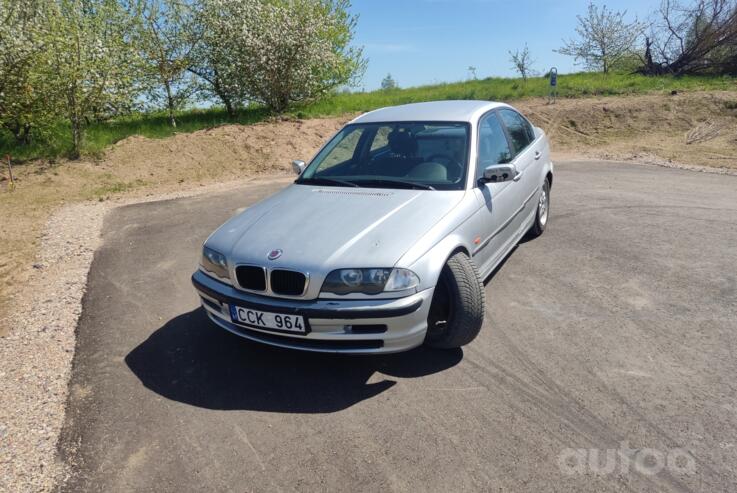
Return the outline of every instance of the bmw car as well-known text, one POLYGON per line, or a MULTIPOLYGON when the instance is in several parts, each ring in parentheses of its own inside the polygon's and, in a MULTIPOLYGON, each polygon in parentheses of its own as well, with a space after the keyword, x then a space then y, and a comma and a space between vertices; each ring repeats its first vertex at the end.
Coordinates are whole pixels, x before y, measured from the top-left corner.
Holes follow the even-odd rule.
POLYGON ((483 326, 485 310, 484 281, 523 238, 542 235, 548 221, 553 172, 548 140, 543 130, 532 125, 526 117, 508 104, 484 101, 440 101, 389 107, 363 114, 347 124, 321 148, 310 162, 294 161, 291 165, 298 176, 294 183, 228 220, 204 242, 199 267, 191 278, 209 318, 221 328, 253 341, 300 350, 351 353, 399 353, 424 344, 435 348, 455 348, 471 343, 483 326))

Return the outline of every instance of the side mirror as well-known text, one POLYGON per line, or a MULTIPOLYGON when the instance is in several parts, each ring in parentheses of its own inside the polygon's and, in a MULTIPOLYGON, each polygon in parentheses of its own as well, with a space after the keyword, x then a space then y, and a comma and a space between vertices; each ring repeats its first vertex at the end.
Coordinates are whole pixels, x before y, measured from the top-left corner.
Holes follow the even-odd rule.
POLYGON ((295 174, 299 175, 303 172, 306 167, 306 163, 304 161, 300 160, 293 160, 291 164, 292 164, 292 168, 295 174))
POLYGON ((483 176, 480 180, 483 183, 499 183, 513 180, 518 176, 518 172, 514 164, 509 163, 507 164, 496 164, 488 166, 484 169, 483 176))

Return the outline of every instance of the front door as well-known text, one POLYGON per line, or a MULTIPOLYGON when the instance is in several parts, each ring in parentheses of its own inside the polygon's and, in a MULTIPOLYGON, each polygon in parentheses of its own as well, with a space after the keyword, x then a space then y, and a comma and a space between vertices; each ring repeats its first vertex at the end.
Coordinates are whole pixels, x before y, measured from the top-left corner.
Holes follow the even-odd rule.
POLYGON ((495 183, 479 183, 478 181, 483 175, 483 170, 489 165, 511 162, 514 157, 506 132, 496 111, 492 111, 480 119, 478 131, 478 154, 476 166, 476 185, 475 192, 478 199, 484 206, 479 209, 472 222, 480 228, 474 241, 476 245, 473 254, 474 260, 482 275, 488 275, 492 268, 497 264, 504 249, 504 245, 509 242, 512 228, 508 227, 513 218, 519 201, 520 185, 514 181, 495 183))

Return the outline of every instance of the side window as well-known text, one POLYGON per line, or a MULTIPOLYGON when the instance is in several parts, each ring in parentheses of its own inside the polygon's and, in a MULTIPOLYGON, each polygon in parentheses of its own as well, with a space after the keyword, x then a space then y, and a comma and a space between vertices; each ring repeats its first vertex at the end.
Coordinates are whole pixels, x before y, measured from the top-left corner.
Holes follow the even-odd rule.
POLYGON ((534 132, 530 124, 520 115, 514 111, 505 109, 499 111, 503 122, 511 138, 515 157, 534 140, 534 132))
POLYGON ((477 177, 481 176, 484 169, 490 165, 505 163, 509 162, 512 158, 508 142, 498 118, 493 112, 482 118, 479 124, 479 141, 478 148, 477 177))

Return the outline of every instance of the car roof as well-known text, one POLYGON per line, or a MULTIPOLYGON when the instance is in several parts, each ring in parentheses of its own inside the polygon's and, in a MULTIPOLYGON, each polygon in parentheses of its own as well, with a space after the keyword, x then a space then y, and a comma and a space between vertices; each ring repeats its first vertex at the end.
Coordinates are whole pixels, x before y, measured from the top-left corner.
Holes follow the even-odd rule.
POLYGON ((351 123, 368 123, 406 121, 419 121, 474 122, 482 115, 492 109, 499 107, 509 107, 505 103, 471 100, 451 100, 449 101, 439 101, 415 103, 382 108, 364 114, 354 119, 351 123))

